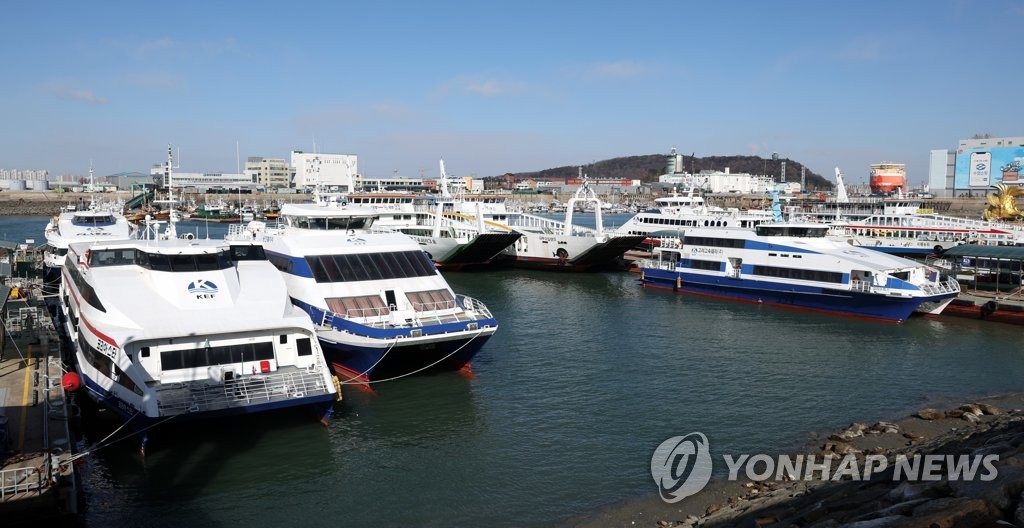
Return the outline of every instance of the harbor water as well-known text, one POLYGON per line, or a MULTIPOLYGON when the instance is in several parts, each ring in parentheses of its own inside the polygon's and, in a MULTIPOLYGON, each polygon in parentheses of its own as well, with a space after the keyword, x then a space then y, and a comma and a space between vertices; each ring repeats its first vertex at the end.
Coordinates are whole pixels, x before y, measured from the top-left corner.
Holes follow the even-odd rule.
MULTIPOLYGON (((474 360, 472 377, 450 371, 378 384, 375 394, 346 387, 327 427, 300 415, 271 415, 151 432, 146 457, 139 455, 135 438, 109 443, 120 424, 101 416, 89 423, 77 449, 92 450, 82 465, 86 526, 466 526, 552 526, 628 501, 657 494, 649 469, 652 450, 668 437, 699 431, 708 436, 713 454, 776 453, 804 446, 812 432, 907 414, 929 403, 1021 390, 1024 362, 1019 327, 951 317, 915 318, 896 326, 644 289, 633 274, 622 272, 575 274, 505 269, 445 274, 454 290, 485 302, 500 322, 499 330, 474 360)), ((45 217, 0 217, 0 239, 41 241, 45 217)), ((185 224, 179 230, 222 237, 225 226, 185 224)))

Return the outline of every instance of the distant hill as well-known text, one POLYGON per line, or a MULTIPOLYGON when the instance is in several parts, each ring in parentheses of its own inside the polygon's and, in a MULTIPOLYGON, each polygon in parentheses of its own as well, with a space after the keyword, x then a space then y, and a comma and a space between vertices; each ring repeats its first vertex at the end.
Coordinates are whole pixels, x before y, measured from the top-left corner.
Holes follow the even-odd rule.
MULTIPOLYGON (((773 160, 755 156, 723 156, 697 157, 683 155, 683 163, 685 171, 695 173, 705 170, 723 171, 728 167, 731 173, 748 173, 758 175, 768 174, 778 179, 782 160, 786 162, 786 182, 799 182, 802 164, 790 159, 773 160)), ((638 179, 644 182, 656 182, 659 176, 665 173, 667 155, 661 154, 653 154, 614 158, 583 165, 583 172, 592 179, 638 179)), ((574 178, 578 176, 579 166, 565 166, 533 172, 512 173, 517 180, 530 179, 557 179, 574 178)), ((807 168, 805 175, 806 190, 829 190, 834 187, 834 183, 807 168)))

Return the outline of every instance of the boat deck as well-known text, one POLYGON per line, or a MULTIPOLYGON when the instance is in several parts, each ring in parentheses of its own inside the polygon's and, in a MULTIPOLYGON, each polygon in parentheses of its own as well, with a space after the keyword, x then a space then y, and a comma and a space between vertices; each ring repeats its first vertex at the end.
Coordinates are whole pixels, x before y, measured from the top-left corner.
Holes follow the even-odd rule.
POLYGON ((8 299, 10 287, 0 285, 0 391, 0 513, 4 526, 37 525, 68 525, 73 523, 77 514, 77 493, 73 470, 69 420, 75 418, 73 411, 66 403, 62 382, 63 371, 60 353, 60 341, 43 302, 30 294, 29 299, 8 299))

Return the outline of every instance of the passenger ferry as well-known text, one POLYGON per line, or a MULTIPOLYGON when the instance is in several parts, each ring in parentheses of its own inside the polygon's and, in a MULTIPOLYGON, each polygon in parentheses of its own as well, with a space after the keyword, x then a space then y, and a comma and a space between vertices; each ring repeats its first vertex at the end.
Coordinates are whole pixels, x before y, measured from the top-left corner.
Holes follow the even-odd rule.
POLYGON ((771 212, 766 210, 742 210, 734 208, 724 208, 708 205, 698 188, 691 186, 682 192, 674 190, 671 195, 655 199, 655 207, 636 214, 617 229, 619 233, 644 236, 647 243, 657 240, 675 230, 688 227, 730 224, 734 226, 753 227, 760 222, 772 220, 771 212))
POLYGON ((504 250, 499 258, 516 267, 555 270, 578 271, 598 270, 622 265, 621 259, 625 252, 636 246, 646 238, 641 235, 624 233, 617 230, 605 230, 602 221, 602 203, 586 179, 581 177, 585 181, 567 203, 564 222, 524 212, 511 211, 506 208, 505 197, 489 195, 466 195, 452 201, 453 212, 471 222, 481 219, 494 229, 511 230, 521 234, 518 239, 504 250), (595 228, 580 226, 573 223, 574 211, 587 205, 594 208, 595 228))
MULTIPOLYGON (((130 238, 134 231, 134 227, 121 212, 121 207, 117 204, 97 202, 93 195, 86 209, 79 210, 76 206, 70 204, 63 207, 60 213, 52 218, 43 230, 48 247, 44 257, 44 282, 49 293, 56 293, 61 279, 61 270, 68 250, 68 246, 71 242, 113 240, 130 238)), ((88 189, 93 190, 93 171, 90 166, 89 176, 90 180, 88 189)))
POLYGON ((675 243, 666 243, 654 250, 654 257, 641 264, 641 278, 644 285, 750 302, 763 303, 882 321, 903 322, 916 310, 937 315, 960 291, 955 279, 942 279, 938 270, 910 260, 870 250, 856 248, 827 238, 828 225, 794 222, 765 222, 751 229, 737 226, 694 227, 684 228, 675 243))
POLYGON ((465 368, 497 328, 497 321, 483 303, 475 299, 454 293, 420 245, 406 235, 389 230, 375 230, 372 226, 378 214, 372 210, 354 207, 335 197, 323 197, 318 193, 313 203, 282 205, 280 225, 272 226, 256 221, 245 227, 231 226, 227 238, 233 240, 253 240, 263 245, 269 258, 283 275, 292 300, 314 323, 328 359, 343 381, 373 382, 391 375, 402 376, 434 368, 465 368))
POLYGON ((443 194, 439 197, 401 193, 354 193, 346 196, 347 201, 353 206, 372 209, 379 215, 374 224, 377 228, 388 229, 403 233, 416 241, 439 268, 450 270, 455 270, 470 266, 486 265, 522 235, 514 230, 482 222, 472 222, 461 216, 453 214, 450 199, 443 194))
POLYGON ((63 325, 72 347, 78 375, 87 395, 138 426, 249 413, 310 405, 322 416, 340 395, 338 380, 332 376, 308 316, 291 304, 284 281, 258 244, 212 240, 190 240, 158 236, 158 223, 149 224, 144 238, 70 244, 63 268, 61 306, 63 325))

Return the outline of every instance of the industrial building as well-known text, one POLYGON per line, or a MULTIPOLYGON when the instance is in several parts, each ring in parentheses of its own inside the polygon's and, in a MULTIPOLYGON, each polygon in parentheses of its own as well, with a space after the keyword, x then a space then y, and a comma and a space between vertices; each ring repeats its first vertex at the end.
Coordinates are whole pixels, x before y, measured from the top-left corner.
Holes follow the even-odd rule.
POLYGON ((989 192, 991 186, 997 184, 1024 185, 1024 178, 1021 173, 1024 165, 1024 137, 994 137, 963 139, 959 141, 956 150, 936 149, 930 151, 929 162, 929 187, 933 195, 940 197, 973 196, 983 196, 989 192))

